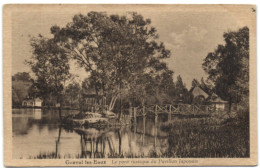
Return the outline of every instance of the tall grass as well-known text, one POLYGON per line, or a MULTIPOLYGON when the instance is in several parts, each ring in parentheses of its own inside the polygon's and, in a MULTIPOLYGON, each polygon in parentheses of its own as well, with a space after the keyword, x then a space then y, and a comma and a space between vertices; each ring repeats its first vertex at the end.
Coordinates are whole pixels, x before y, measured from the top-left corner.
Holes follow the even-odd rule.
POLYGON ((245 118, 241 118, 237 117, 233 118, 221 118, 214 116, 215 117, 201 118, 177 119, 169 123, 162 126, 162 130, 169 132, 169 136, 168 140, 169 146, 168 150, 161 157, 179 157, 186 158, 184 157, 219 158, 223 157, 228 158, 245 157, 249 157, 249 121, 245 118))

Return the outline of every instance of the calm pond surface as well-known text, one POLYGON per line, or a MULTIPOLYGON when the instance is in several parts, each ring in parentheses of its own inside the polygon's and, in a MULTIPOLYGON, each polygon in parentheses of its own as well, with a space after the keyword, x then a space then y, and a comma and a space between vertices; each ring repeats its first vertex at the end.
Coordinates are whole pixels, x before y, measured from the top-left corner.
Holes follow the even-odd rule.
MULTIPOLYGON (((152 118, 147 118, 145 124, 145 135, 143 132, 143 119, 138 117, 136 128, 125 127, 121 128, 108 128, 104 129, 88 128, 80 128, 76 130, 70 130, 60 126, 59 121, 58 111, 54 110, 30 109, 13 109, 12 112, 13 148, 13 159, 28 158, 89 158, 124 157, 147 157, 151 156, 153 152, 162 153, 168 149, 169 145, 167 133, 162 131, 159 126, 163 123, 167 121, 167 119, 160 118, 157 126, 155 128, 154 119, 152 118)), ((73 113, 78 113, 78 111, 63 110, 61 114, 65 115, 73 113)))

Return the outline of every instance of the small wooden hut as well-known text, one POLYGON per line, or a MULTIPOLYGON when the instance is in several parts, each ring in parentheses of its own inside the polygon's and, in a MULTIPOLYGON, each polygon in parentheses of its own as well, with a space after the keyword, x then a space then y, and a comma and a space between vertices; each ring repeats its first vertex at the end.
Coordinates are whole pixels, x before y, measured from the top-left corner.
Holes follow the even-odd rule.
POLYGON ((221 98, 217 96, 213 96, 210 100, 210 104, 214 105, 214 106, 217 112, 218 111, 222 111, 227 110, 228 106, 228 101, 225 101, 221 99, 221 98))
POLYGON ((32 107, 36 108, 34 107, 41 108, 42 106, 42 100, 39 98, 34 98, 36 99, 30 98, 25 98, 22 103, 22 106, 25 107, 32 107))
POLYGON ((83 93, 82 92, 83 103, 84 105, 83 109, 84 111, 93 112, 100 112, 106 109, 107 108, 106 101, 106 97, 100 92, 97 93, 95 90, 96 89, 89 89, 83 93))

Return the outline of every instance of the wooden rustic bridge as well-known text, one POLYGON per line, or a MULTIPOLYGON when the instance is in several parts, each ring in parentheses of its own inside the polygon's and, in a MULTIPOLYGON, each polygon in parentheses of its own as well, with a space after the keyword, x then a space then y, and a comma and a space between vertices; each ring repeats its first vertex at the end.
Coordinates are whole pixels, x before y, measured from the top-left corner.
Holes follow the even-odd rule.
POLYGON ((168 119, 171 120, 171 117, 174 115, 180 115, 187 116, 194 115, 192 116, 205 115, 209 115, 215 111, 216 111, 215 107, 211 105, 205 105, 185 104, 167 104, 165 105, 154 105, 138 107, 132 107, 130 110, 131 115, 134 119, 136 122, 136 117, 144 117, 153 115, 156 117, 161 114, 166 114, 168 115, 168 119))
MULTIPOLYGON (((216 111, 216 109, 214 105, 205 105, 185 104, 167 104, 165 105, 154 105, 139 107, 134 107, 130 108, 130 118, 133 118, 134 120, 133 124, 136 125, 137 123, 137 117, 142 117, 143 121, 143 130, 142 132, 145 136, 146 132, 145 128, 146 122, 146 117, 149 116, 154 116, 155 125, 159 124, 158 123, 158 116, 164 114, 168 115, 168 121, 171 121, 172 116, 177 116, 175 115, 182 116, 208 116, 216 111)), ((157 135, 157 129, 155 129, 155 135, 157 135)), ((136 133, 136 128, 134 128, 134 129, 136 133)))

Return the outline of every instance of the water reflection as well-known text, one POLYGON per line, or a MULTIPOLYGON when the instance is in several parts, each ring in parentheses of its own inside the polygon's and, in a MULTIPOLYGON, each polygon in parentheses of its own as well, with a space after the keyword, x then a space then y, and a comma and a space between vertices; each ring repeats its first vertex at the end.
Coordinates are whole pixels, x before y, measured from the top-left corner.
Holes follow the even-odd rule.
MULTIPOLYGON (((132 127, 116 128, 76 128, 72 130, 64 127, 61 127, 59 123, 59 116, 57 111, 53 110, 29 109, 13 109, 13 119, 12 123, 13 129, 13 158, 17 159, 20 158, 98 158, 121 157, 151 157, 154 155, 159 155, 167 150, 169 145, 168 142, 167 133, 160 130, 159 128, 161 123, 165 121, 163 118, 159 118, 158 122, 155 127, 154 118, 147 118, 145 122, 143 122, 143 118, 137 118, 137 125, 132 127)), ((62 114, 65 115, 73 113, 77 113, 77 111, 62 111, 62 114)))

